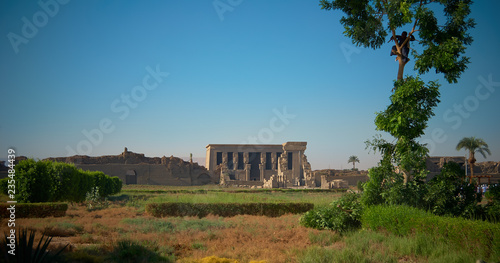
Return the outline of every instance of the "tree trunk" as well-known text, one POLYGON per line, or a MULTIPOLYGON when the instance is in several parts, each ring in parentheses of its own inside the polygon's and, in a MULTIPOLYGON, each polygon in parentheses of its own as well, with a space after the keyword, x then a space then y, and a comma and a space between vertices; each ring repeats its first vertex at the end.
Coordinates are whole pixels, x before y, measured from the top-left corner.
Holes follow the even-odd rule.
POLYGON ((476 161, 474 154, 475 153, 471 151, 469 155, 469 161, 471 174, 470 177, 470 184, 472 184, 472 179, 474 174, 473 173, 474 165, 476 161))
POLYGON ((355 162, 353 162, 353 171, 355 168, 355 162))
POLYGON ((402 80, 403 78, 404 68, 406 63, 404 63, 402 57, 403 59, 402 55, 398 55, 399 69, 398 68, 397 80, 402 80))

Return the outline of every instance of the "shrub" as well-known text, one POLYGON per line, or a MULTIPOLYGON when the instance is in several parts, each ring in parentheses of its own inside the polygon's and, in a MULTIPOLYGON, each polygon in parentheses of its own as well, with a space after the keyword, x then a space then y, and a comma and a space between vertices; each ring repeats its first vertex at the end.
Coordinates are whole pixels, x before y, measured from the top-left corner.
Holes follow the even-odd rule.
POLYGON ((104 197, 108 196, 111 192, 112 189, 111 180, 106 180, 108 179, 106 175, 102 172, 98 171, 86 171, 86 172, 92 179, 92 188, 94 189, 98 189, 98 194, 100 197, 104 197))
POLYGON ((393 170, 388 167, 384 166, 380 166, 369 169, 368 174, 369 180, 363 184, 363 194, 361 200, 364 205, 375 205, 384 203, 385 201, 383 197, 383 192, 387 190, 389 184, 385 184, 386 180, 384 180, 386 174, 393 174, 393 170))
POLYGON ((0 193, 8 195, 7 194, 8 186, 8 182, 10 178, 7 177, 7 178, 0 179, 0 193))
POLYGON ((158 247, 150 248, 144 246, 134 241, 126 240, 122 240, 117 243, 108 257, 108 261, 115 262, 175 262, 171 257, 164 257, 158 253, 158 247))
POLYGON ((485 217, 489 220, 491 221, 498 222, 500 221, 500 184, 496 184, 491 186, 490 186, 488 190, 485 195, 488 201, 487 205, 484 208, 485 217))
POLYGON ((358 181, 357 183, 357 187, 358 191, 362 192, 363 190, 363 182, 362 181, 358 181))
POLYGON ((112 189, 112 194, 116 194, 120 192, 122 188, 122 183, 121 179, 115 176, 113 177, 111 177, 113 185, 112 189))
POLYGON ((362 225, 360 221, 362 210, 362 206, 359 200, 360 196, 354 193, 349 193, 331 203, 328 207, 323 207, 309 211, 302 216, 300 220, 300 224, 306 227, 309 227, 317 229, 327 229, 337 231, 340 233, 344 233, 351 230, 358 228, 362 225))
POLYGON ((397 235, 424 234, 435 238, 444 240, 459 249, 465 249, 473 254, 488 258, 496 259, 500 258, 500 225, 483 221, 467 220, 469 219, 437 216, 425 211, 416 208, 405 206, 373 206, 365 209, 361 220, 363 227, 375 230, 383 229, 397 235))
MULTIPOLYGON (((15 206, 15 214, 16 218, 31 218, 54 217, 64 217, 68 208, 68 205, 64 203, 16 203, 15 206)), ((10 204, 2 203, 0 205, 0 218, 9 218, 10 215, 10 211, 6 209, 10 206, 10 204)))
POLYGON ((15 167, 16 173, 16 200, 23 203, 36 202, 46 202, 50 200, 52 196, 52 182, 50 174, 51 170, 51 162, 47 161, 35 161, 32 159, 21 160, 15 167))
MULTIPOLYGON (((16 168, 16 200, 23 203, 34 202, 64 201, 81 202, 85 200, 87 194, 92 188, 98 187, 100 197, 106 197, 121 191, 122 183, 118 177, 112 178, 105 174, 99 171, 94 172, 84 171, 76 168, 73 164, 45 161, 35 161, 31 159, 20 161, 16 168)), ((0 182, 0 191, 3 188, 4 181, 0 182)))
POLYGON ((59 162, 54 162, 51 166, 50 174, 52 183, 51 190, 51 200, 55 201, 58 200, 71 200, 76 185, 75 182, 77 178, 73 178, 78 176, 76 166, 68 164, 59 162))
POLYGON ((72 188, 72 192, 68 201, 77 202, 81 202, 85 201, 87 193, 88 193, 93 186, 93 182, 91 177, 89 176, 87 172, 83 171, 80 169, 74 169, 76 170, 72 170, 72 174, 71 176, 73 180, 72 182, 73 186, 77 186, 72 188))
POLYGON ((243 214, 276 217, 289 213, 297 214, 298 213, 303 213, 313 209, 314 205, 310 203, 151 203, 146 205, 146 211, 150 214, 156 217, 175 216, 193 216, 204 217, 210 214, 218 216, 229 217, 243 214))
POLYGON ((500 202, 500 184, 495 184, 490 186, 489 186, 488 190, 485 194, 485 196, 489 203, 490 202, 500 202))
POLYGON ((465 179, 465 172, 461 169, 459 165, 453 162, 449 162, 444 165, 440 173, 431 180, 428 184, 428 191, 424 198, 428 210, 437 215, 467 216, 470 217, 476 212, 476 204, 478 198, 473 185, 468 185, 465 179))

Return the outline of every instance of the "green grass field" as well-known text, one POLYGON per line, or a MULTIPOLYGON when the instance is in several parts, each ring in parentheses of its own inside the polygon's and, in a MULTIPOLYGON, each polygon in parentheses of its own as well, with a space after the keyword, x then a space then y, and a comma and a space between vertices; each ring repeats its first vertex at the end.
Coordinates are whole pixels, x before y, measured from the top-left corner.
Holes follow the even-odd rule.
POLYGON ((110 197, 111 200, 128 200, 128 203, 139 207, 149 203, 174 202, 199 203, 268 203, 291 202, 303 202, 312 203, 316 206, 323 206, 327 205, 342 195, 342 191, 322 190, 318 190, 272 189, 257 189, 253 190, 238 188, 227 188, 213 185, 207 186, 178 187, 164 186, 143 186, 136 185, 132 186, 124 186, 120 194, 110 197))

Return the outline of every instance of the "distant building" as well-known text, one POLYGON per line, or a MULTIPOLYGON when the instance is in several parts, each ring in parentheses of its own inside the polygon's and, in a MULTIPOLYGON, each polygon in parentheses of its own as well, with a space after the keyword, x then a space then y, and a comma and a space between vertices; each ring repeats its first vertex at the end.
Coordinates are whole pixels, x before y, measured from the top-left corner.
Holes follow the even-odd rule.
POLYGON ((71 163, 75 164, 75 166, 84 170, 95 171, 101 171, 110 176, 117 176, 126 184, 170 185, 177 186, 204 185, 205 184, 216 183, 218 178, 213 178, 212 174, 205 169, 205 167, 201 166, 196 163, 183 161, 182 159, 173 156, 167 157, 146 157, 142 154, 136 153, 129 151, 125 148, 123 153, 116 155, 94 157, 77 155, 69 157, 48 158, 47 160, 71 163))
POLYGON ((309 184, 307 180, 312 180, 314 184, 311 168, 304 153, 306 149, 307 142, 288 142, 281 144, 269 144, 265 145, 255 144, 210 144, 206 146, 206 166, 208 170, 216 175, 220 175, 221 184, 246 184, 242 181, 251 182, 260 182, 253 185, 263 186, 266 181, 275 187, 305 186, 309 184))
POLYGON ((446 163, 450 162, 454 162, 461 166, 462 169, 465 169, 465 166, 466 160, 464 156, 456 156, 452 157, 446 156, 431 156, 426 159, 426 167, 429 172, 428 177, 427 175, 427 180, 431 179, 441 172, 441 170, 446 163))

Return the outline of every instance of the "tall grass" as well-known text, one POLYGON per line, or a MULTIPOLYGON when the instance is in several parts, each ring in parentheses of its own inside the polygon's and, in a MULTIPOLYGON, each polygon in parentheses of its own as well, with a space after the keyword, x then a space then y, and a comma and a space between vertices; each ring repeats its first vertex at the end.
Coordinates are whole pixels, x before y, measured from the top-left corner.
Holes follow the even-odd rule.
POLYGON ((174 194, 167 194, 157 195, 144 202, 147 203, 161 203, 170 202, 193 203, 271 203, 294 202, 303 202, 312 203, 316 206, 325 206, 342 195, 338 193, 313 193, 291 192, 279 192, 273 193, 269 192, 257 193, 247 193, 243 192, 239 193, 219 192, 208 192, 203 194, 186 194, 182 193, 174 194))
POLYGON ((422 234, 434 237, 431 242, 445 242, 451 246, 455 247, 457 251, 462 250, 486 259, 500 260, 500 224, 491 223, 478 220, 470 220, 462 218, 447 217, 434 215, 428 212, 411 207, 403 206, 373 206, 365 209, 362 217, 363 227, 375 230, 382 229, 396 235, 405 236, 409 236, 422 234))
POLYGON ((324 247, 316 245, 312 246, 305 250, 298 253, 297 261, 302 263, 317 262, 400 262, 475 262, 477 258, 463 250, 458 250, 444 241, 433 241, 433 238, 425 235, 418 235, 411 237, 403 237, 390 234, 385 234, 368 230, 363 230, 356 232, 352 232, 342 238, 339 242, 344 244, 339 250, 331 247, 324 247))
POLYGON ((122 220, 121 222, 126 224, 133 225, 135 230, 145 233, 171 233, 185 231, 205 231, 215 229, 222 229, 231 227, 231 223, 223 221, 223 218, 213 219, 201 218, 203 219, 191 218, 192 219, 186 218, 174 217, 162 219, 148 218, 141 218, 127 218, 122 220))

